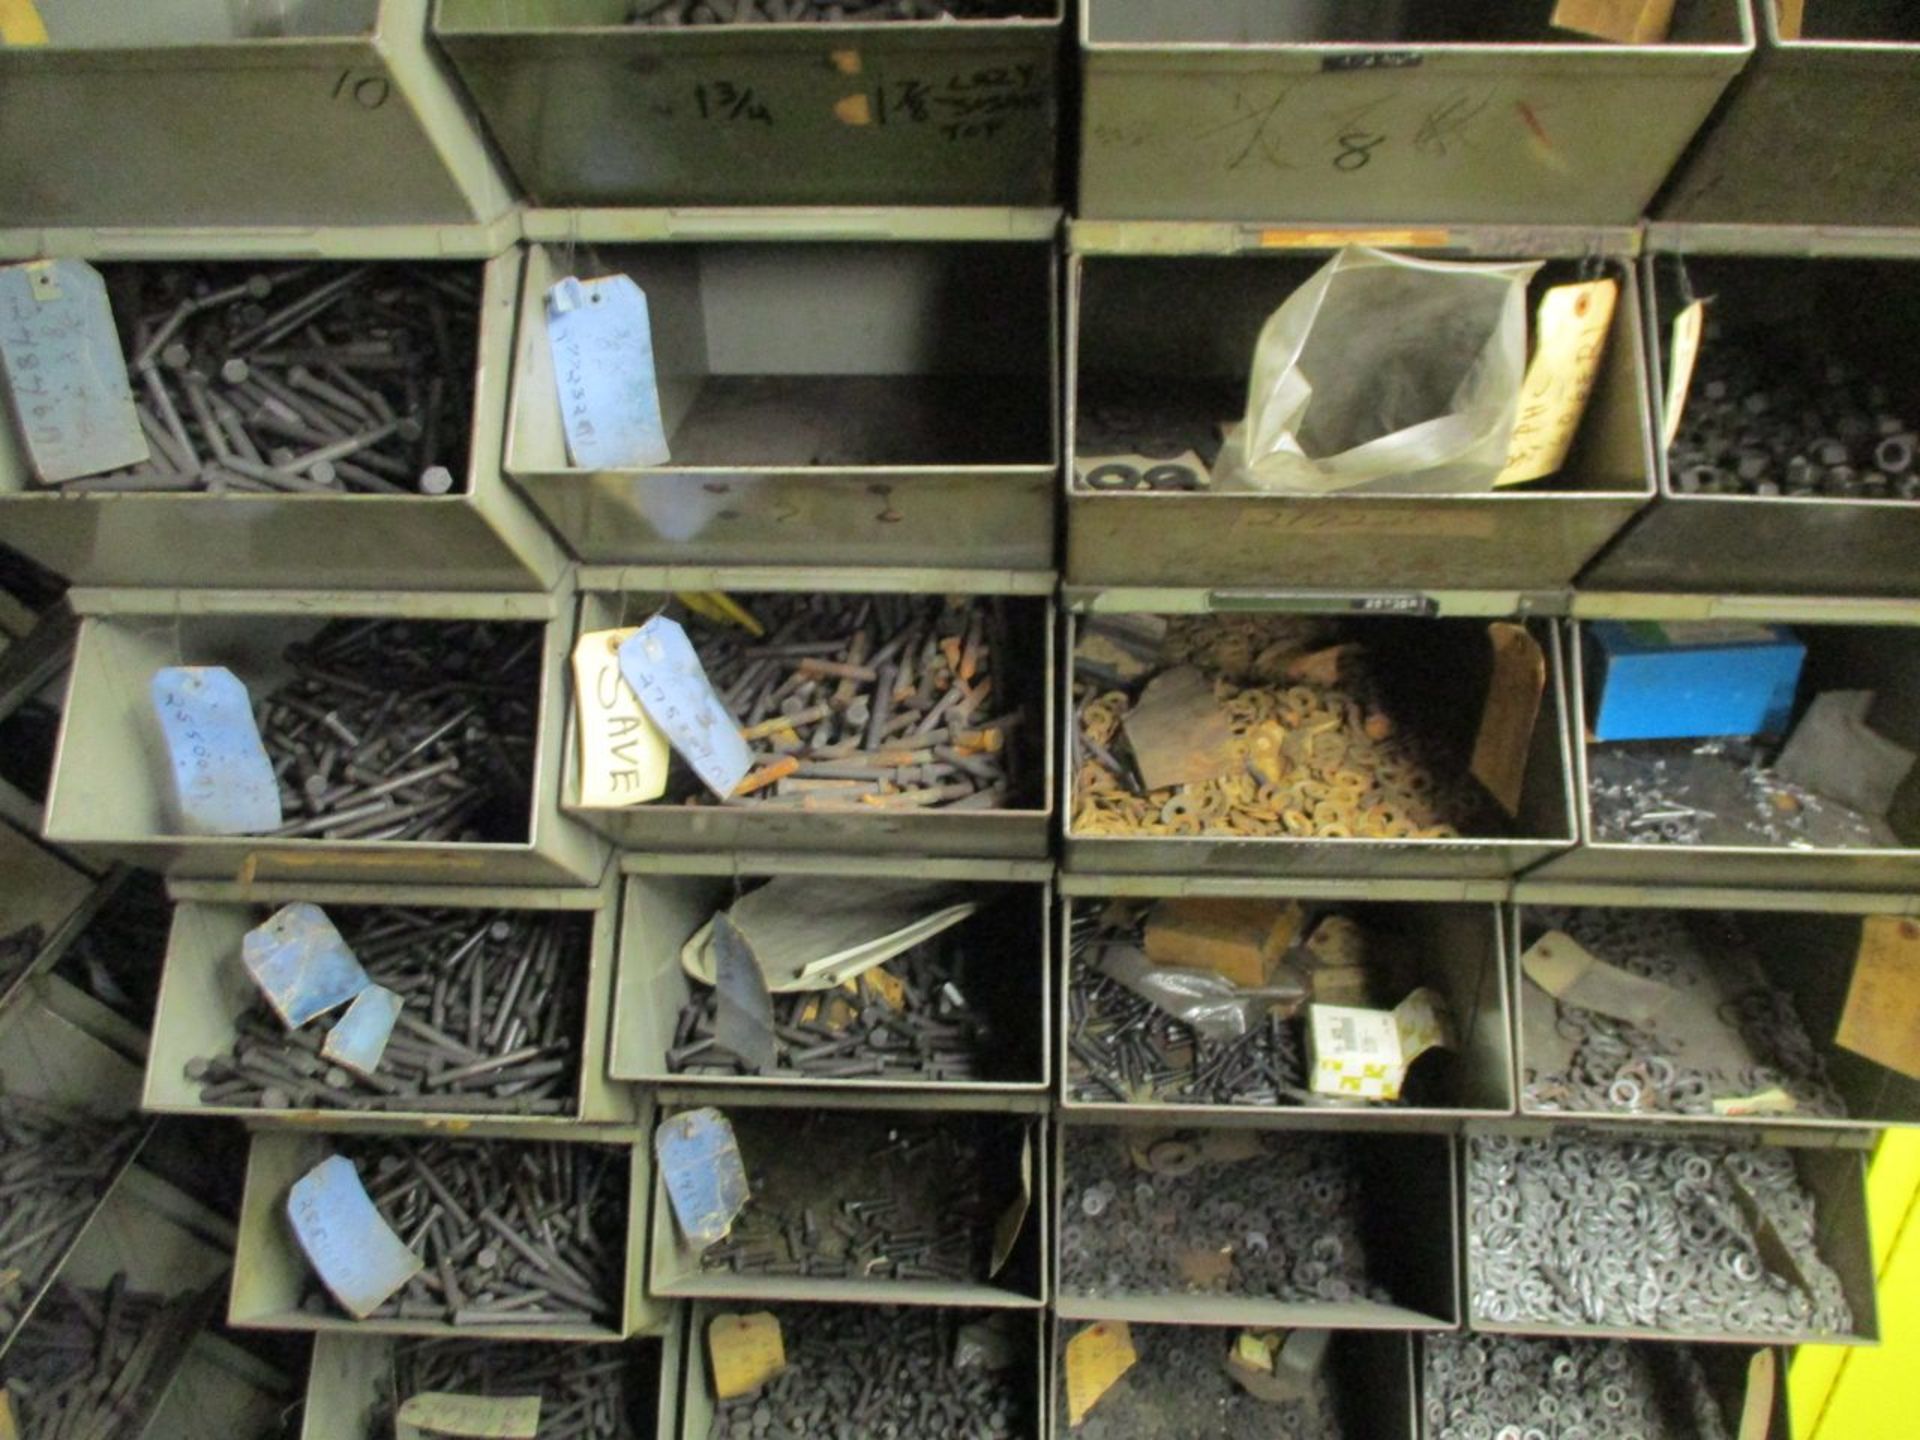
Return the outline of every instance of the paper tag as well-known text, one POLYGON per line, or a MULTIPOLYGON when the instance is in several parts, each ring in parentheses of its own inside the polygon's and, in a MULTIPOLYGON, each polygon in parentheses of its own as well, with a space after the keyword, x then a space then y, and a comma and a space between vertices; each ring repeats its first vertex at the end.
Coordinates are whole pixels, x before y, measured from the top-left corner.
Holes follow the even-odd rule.
POLYGON ((1866 917, 1836 1038, 1836 1044, 1912 1079, 1920 1080, 1920 922, 1893 916, 1866 917))
POLYGON ((1524 975, 1563 1003, 1623 1020, 1643 1030, 1654 1027, 1675 999, 1675 991, 1670 987, 1600 961, 1564 931, 1552 930, 1541 936, 1520 958, 1524 975))
POLYGON ((673 1116, 661 1123, 655 1138, 655 1152, 677 1223, 690 1244, 702 1248, 724 1239, 749 1197, 748 1182, 735 1135, 727 1117, 717 1109, 704 1107, 673 1116))
POLYGON ((751 1394, 782 1373, 786 1367, 783 1334, 777 1317, 768 1311, 744 1314, 722 1313, 714 1316, 707 1329, 707 1343, 716 1399, 723 1401, 751 1394))
POLYGON ((573 466, 584 468, 641 468, 665 464, 670 457, 662 420, 648 307, 645 295, 631 277, 620 275, 585 282, 570 276, 548 289, 546 300, 549 337, 568 453, 573 466))
POLYGON ((1775 1352, 1768 1347, 1755 1352, 1749 1360, 1746 1385, 1737 1440, 1767 1440, 1772 1425, 1777 1387, 1777 1364, 1775 1352))
POLYGON ((320 906, 307 902, 294 902, 283 907, 262 924, 242 937, 242 964, 288 1029, 295 1029, 349 1001, 366 989, 371 981, 348 945, 320 906))
POLYGON ((327 1290, 354 1318, 365 1319, 424 1268, 424 1262, 402 1242, 374 1207, 351 1160, 337 1154, 320 1163, 293 1185, 286 1205, 298 1243, 327 1290))
POLYGON ((1714 1115, 1730 1117, 1745 1117, 1765 1115, 1781 1115, 1795 1113, 1798 1108, 1797 1101, 1784 1090, 1775 1087, 1747 1096, 1715 1098, 1711 1103, 1714 1115))
POLYGON ((276 830, 282 822, 279 788, 257 726, 246 686, 225 667, 167 667, 156 671, 151 680, 151 697, 171 767, 178 821, 184 834, 194 835, 247 835, 276 830))
POLYGON ((1546 689, 1547 665, 1543 649, 1524 624, 1496 621, 1487 627, 1493 660, 1469 770, 1510 816, 1518 814, 1535 727, 1546 689))
POLYGON ((636 627, 583 633, 577 642, 572 657, 579 731, 578 770, 581 806, 592 808, 621 808, 654 800, 666 790, 669 744, 620 673, 619 646, 639 632, 636 627))
POLYGON ((1665 396, 1663 447, 1668 451, 1673 447, 1682 422, 1702 339, 1705 301, 1695 301, 1684 308, 1674 319, 1670 349, 1665 396))
POLYGON ((395 1419, 395 1440, 415 1440, 424 1435, 477 1437, 481 1440, 536 1440, 541 1406, 541 1396, 502 1397, 425 1391, 409 1398, 400 1406, 395 1419))
POLYGON ((1534 353, 1526 373, 1505 469, 1495 481, 1496 487, 1525 483, 1557 473, 1563 465, 1577 433, 1604 358, 1618 295, 1618 283, 1610 278, 1550 288, 1542 298, 1537 312, 1534 353))
MULTIPOLYGON (((34 0, 0 0, 0 44, 15 46, 39 46, 48 44, 50 37, 34 0)), ((10 1440, 12 1432, 6 1428, 0 1428, 0 1440, 10 1440)))
POLYGON ((10 1392, 0 1388, 0 1440, 20 1440, 18 1425, 15 1419, 10 1392))
POLYGON ((1018 1193, 996 1221, 988 1274, 989 1279, 998 1275, 1010 1259, 1023 1228, 1025 1219, 1031 1206, 1033 1160, 1031 1135, 1022 1140, 1019 1175, 1020 1185, 1018 1193))
POLYGON ((1070 1426, 1079 1426, 1093 1407, 1136 1362, 1138 1357, 1127 1322, 1104 1321, 1089 1326, 1071 1338, 1065 1348, 1065 1366, 1070 1426))
POLYGON ((150 453, 135 410, 126 366, 103 281, 97 271, 83 261, 63 259, 0 267, 0 360, 10 386, 12 405, 34 474, 50 484, 105 472, 147 459, 150 453))
POLYGON ((377 984, 369 984, 352 999, 346 1012, 327 1034, 322 1046, 323 1057, 362 1075, 372 1075, 376 1072, 403 1004, 402 996, 377 984))
POLYGON ((658 614, 637 629, 618 649, 619 669, 646 712, 713 793, 722 799, 730 795, 751 767, 751 753, 734 720, 724 708, 682 626, 658 614))
POLYGON ((1668 38, 1676 0, 1558 0, 1551 21, 1554 26, 1626 44, 1657 44, 1668 38))
POLYGON ((1805 0, 1775 0, 1775 14, 1779 38, 1783 40, 1798 40, 1803 36, 1805 0))

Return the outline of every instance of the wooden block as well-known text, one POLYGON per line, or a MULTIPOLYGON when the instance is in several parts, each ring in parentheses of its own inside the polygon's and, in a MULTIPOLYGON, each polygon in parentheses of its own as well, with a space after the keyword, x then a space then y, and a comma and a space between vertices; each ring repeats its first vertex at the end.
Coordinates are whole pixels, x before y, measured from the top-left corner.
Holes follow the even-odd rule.
POLYGON ((1293 901, 1187 898, 1161 900, 1150 913, 1145 928, 1145 952, 1155 965, 1210 970, 1247 989, 1267 985, 1282 954, 1290 947, 1303 919, 1300 905, 1293 901))

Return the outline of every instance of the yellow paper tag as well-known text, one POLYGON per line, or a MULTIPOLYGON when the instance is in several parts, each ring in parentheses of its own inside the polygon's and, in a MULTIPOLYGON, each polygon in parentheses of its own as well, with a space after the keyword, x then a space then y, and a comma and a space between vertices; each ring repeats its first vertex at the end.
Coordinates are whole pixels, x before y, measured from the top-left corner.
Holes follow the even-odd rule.
POLYGON ((1617 281, 1601 280, 1553 287, 1543 296, 1537 313, 1535 349, 1523 385, 1506 467, 1496 481, 1496 487, 1524 483, 1556 473, 1564 463, 1584 414, 1604 356, 1618 294, 1617 281))
POLYGON ((716 1398, 724 1401, 754 1392, 786 1370, 783 1335, 777 1317, 767 1311, 747 1314, 723 1313, 715 1316, 709 1325, 707 1337, 716 1398))
POLYGON ((1770 1349, 1760 1349, 1749 1360, 1748 1377, 1737 1440, 1768 1440, 1772 1422, 1777 1384, 1776 1353, 1770 1349))
POLYGON ((1136 1362, 1137 1356, 1127 1323, 1106 1321, 1087 1326, 1069 1341, 1064 1352, 1070 1426, 1079 1426, 1091 1409, 1136 1362))
POLYGON ((655 799, 665 791, 670 747, 666 737, 653 722, 620 672, 618 647, 636 632, 635 628, 587 632, 578 639, 572 656, 578 721, 578 767, 581 806, 592 808, 623 808, 655 799))
POLYGON ((884 967, 877 967, 859 976, 859 982, 867 986, 882 1002, 895 1011, 905 1010, 908 997, 905 982, 884 967))
POLYGON ((1783 40, 1797 40, 1802 38, 1804 19, 1804 0, 1776 0, 1776 20, 1779 38, 1783 40))
POLYGON ((1676 316, 1673 327, 1665 395, 1663 448, 1671 450, 1679 431, 1697 360, 1702 337, 1705 301, 1696 301, 1686 307, 1676 316))
POLYGON ((34 0, 0 0, 0 44, 12 46, 42 46, 49 44, 49 34, 34 0))
POLYGON ((1669 34, 1676 0, 1558 0, 1551 22, 1554 26, 1621 43, 1634 44, 1651 44, 1663 42, 1669 34))
POLYGON ((1797 1101, 1782 1089, 1775 1087, 1751 1095, 1716 1098, 1712 1102, 1713 1113, 1720 1116, 1737 1117, 1790 1114, 1797 1111, 1797 1101))
POLYGON ((475 1440, 536 1440, 541 1406, 541 1396, 501 1397, 425 1391, 408 1399, 400 1407, 395 1419, 395 1440, 412 1440, 421 1436, 471 1437, 475 1440))
POLYGON ((1891 916, 1870 916, 1864 920, 1852 978, 1836 1036, 1836 1044, 1909 1077, 1920 1080, 1920 921, 1891 916))
POLYGON ((19 1432, 13 1410, 10 1394, 0 1388, 0 1440, 19 1440, 19 1432))

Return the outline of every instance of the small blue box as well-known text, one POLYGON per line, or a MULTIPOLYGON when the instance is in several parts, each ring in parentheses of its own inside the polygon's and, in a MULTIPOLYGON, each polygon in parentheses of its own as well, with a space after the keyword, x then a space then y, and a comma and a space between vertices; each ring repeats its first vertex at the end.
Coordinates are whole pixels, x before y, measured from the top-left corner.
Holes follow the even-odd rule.
POLYGON ((1584 677, 1589 699, 1590 729, 1597 740, 1612 741, 1782 734, 1790 723, 1805 645, 1786 627, 1739 622, 1596 621, 1584 626, 1584 677))

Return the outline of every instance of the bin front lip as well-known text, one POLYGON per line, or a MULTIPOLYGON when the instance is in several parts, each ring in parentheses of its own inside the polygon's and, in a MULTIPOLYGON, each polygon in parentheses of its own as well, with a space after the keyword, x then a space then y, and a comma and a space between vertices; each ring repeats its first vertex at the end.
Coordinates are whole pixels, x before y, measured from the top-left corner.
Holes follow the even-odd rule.
POLYGON ((721 50, 733 48, 728 42, 762 36, 823 35, 831 39, 853 36, 870 40, 896 31, 908 33, 969 34, 999 30, 1046 31, 1061 27, 1065 17, 1063 2, 1055 0, 1047 14, 994 17, 950 17, 935 20, 837 21, 780 21, 741 26, 686 27, 639 24, 574 25, 549 23, 532 25, 509 22, 490 25, 481 20, 449 19, 450 0, 435 0, 430 29, 435 36, 506 38, 518 36, 578 36, 602 40, 611 36, 671 37, 667 43, 704 42, 702 48, 721 50))

